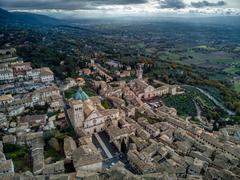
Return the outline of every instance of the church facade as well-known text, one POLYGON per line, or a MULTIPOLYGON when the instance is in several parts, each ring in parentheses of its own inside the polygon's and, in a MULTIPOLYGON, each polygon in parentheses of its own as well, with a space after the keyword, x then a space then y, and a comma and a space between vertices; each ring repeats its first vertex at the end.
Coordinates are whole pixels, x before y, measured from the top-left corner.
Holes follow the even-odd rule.
POLYGON ((104 109, 101 105, 100 100, 96 101, 97 97, 93 97, 91 98, 82 90, 80 88, 73 98, 68 101, 69 109, 68 107, 67 113, 68 111, 68 116, 75 131, 78 135, 83 131, 85 133, 89 135, 99 132, 103 131, 105 128, 106 124, 109 120, 112 121, 117 121, 119 117, 120 119, 120 114, 118 109, 114 109, 108 110, 104 109))

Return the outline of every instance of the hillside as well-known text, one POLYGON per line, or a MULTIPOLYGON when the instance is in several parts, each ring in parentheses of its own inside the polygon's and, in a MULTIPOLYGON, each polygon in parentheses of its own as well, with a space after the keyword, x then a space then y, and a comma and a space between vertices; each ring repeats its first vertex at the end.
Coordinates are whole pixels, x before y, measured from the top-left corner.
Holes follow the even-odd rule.
POLYGON ((58 25, 63 24, 63 21, 43 15, 29 13, 19 12, 9 12, 5 10, 0 8, 0 24, 7 24, 7 23, 11 24, 15 23, 20 24, 40 25, 58 25))

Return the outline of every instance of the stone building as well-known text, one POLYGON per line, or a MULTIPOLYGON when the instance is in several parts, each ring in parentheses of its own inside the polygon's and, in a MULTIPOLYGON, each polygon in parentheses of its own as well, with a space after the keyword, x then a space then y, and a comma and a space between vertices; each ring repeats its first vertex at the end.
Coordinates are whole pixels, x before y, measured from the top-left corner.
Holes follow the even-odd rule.
POLYGON ((4 95, 0 96, 0 105, 3 105, 7 103, 11 103, 14 99, 11 94, 6 94, 8 95, 4 95))
POLYGON ((14 77, 12 69, 8 69, 10 68, 6 69, 0 70, 0 81, 11 81, 15 78, 14 77))
POLYGON ((102 160, 103 160, 100 154, 96 148, 92 143, 89 143, 85 145, 80 145, 73 153, 73 163, 76 171, 95 171, 101 171, 102 169, 102 160))
POLYGON ((138 98, 143 99, 148 99, 156 96, 156 91, 154 87, 146 83, 144 80, 140 79, 136 79, 132 81, 131 80, 129 84, 130 88, 135 94, 138 98))
POLYGON ((68 110, 68 115, 72 125, 74 127, 75 131, 79 128, 81 128, 83 125, 84 118, 83 109, 83 103, 81 101, 77 100, 71 100, 68 104, 70 108, 68 110))
POLYGON ((14 173, 14 166, 12 160, 4 160, 2 161, 1 159, 0 164, 0 178, 1 180, 1 176, 13 175, 14 173))
POLYGON ((48 83, 54 81, 54 75, 52 71, 47 67, 43 68, 41 68, 40 71, 40 79, 42 83, 48 83))
POLYGON ((16 62, 18 63, 11 64, 11 68, 12 68, 14 73, 16 74, 20 73, 25 72, 32 69, 31 64, 30 62, 16 62))
POLYGON ((26 142, 30 149, 30 161, 33 174, 37 175, 42 173, 44 166, 44 147, 43 132, 37 132, 35 133, 31 133, 27 134, 26 138, 26 142))
POLYGON ((154 87, 148 84, 145 80, 140 79, 136 79, 131 81, 130 81, 129 85, 130 89, 134 92, 137 97, 141 99, 149 99, 158 96, 162 96, 168 94, 175 95, 176 93, 177 86, 169 85, 164 85, 157 88, 154 87))
POLYGON ((83 90, 79 89, 77 93, 75 94, 74 99, 69 100, 69 104, 68 115, 73 126, 76 132, 79 134, 80 130, 84 131, 88 134, 92 134, 98 132, 103 131, 105 127, 105 123, 109 120, 114 120, 119 118, 120 114, 118 109, 108 109, 110 110, 104 109, 101 105, 100 101, 96 100, 96 97, 93 97, 89 98, 88 96, 83 90))
POLYGON ((143 64, 138 64, 137 70, 136 71, 136 75, 138 79, 142 79, 143 75, 143 69, 142 68, 143 64))
POLYGON ((64 161, 62 160, 60 161, 58 161, 52 164, 45 165, 43 170, 43 174, 45 175, 49 175, 58 174, 64 173, 65 170, 64 165, 64 161))
POLYGON ((77 147, 76 143, 75 142, 72 137, 65 137, 64 140, 64 147, 63 145, 64 149, 64 153, 66 158, 67 159, 71 160, 72 159, 72 155, 74 151, 77 147))

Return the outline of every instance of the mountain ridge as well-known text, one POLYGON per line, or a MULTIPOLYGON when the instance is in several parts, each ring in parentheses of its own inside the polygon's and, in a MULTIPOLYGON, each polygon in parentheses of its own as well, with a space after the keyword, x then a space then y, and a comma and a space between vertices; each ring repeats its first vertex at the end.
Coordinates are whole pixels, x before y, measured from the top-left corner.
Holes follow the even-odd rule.
POLYGON ((25 24, 36 25, 60 25, 65 23, 61 20, 50 17, 49 16, 36 14, 23 12, 10 12, 1 8, 0 9, 0 23, 5 23, 3 24, 10 23, 10 24, 13 23, 25 24))

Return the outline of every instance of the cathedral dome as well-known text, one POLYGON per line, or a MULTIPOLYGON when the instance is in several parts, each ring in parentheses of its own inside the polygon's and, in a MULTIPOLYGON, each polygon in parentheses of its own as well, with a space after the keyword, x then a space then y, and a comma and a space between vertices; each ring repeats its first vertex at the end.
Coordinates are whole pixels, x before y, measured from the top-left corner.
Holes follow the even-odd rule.
POLYGON ((73 98, 76 100, 79 100, 84 101, 90 98, 89 97, 80 87, 77 92, 75 94, 73 98))

